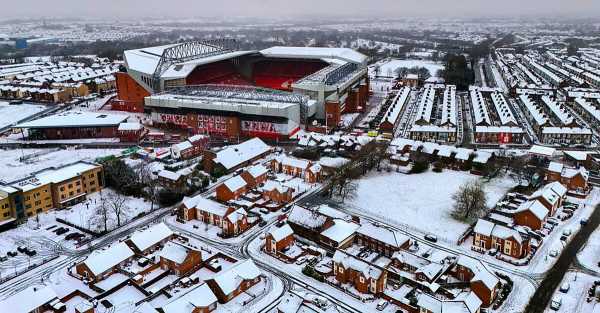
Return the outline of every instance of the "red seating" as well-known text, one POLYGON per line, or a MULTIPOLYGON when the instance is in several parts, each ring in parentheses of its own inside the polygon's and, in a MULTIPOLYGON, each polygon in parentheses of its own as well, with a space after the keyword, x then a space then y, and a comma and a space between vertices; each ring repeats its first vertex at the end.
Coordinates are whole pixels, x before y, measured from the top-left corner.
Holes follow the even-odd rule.
POLYGON ((326 62, 316 61, 291 61, 269 60, 265 60, 256 63, 254 66, 253 77, 255 84, 262 87, 281 90, 291 90, 292 83, 317 71, 327 66, 326 62))

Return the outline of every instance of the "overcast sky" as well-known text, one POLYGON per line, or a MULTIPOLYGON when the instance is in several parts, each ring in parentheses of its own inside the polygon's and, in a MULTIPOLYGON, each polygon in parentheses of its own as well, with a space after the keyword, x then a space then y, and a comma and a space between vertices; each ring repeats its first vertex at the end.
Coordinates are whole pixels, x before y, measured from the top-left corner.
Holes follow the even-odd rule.
POLYGON ((462 17, 532 15, 571 16, 600 16, 600 0, 14 0, 2 0, 0 4, 0 18, 51 17, 113 17, 171 16, 190 17, 219 16, 245 16, 254 17, 327 15, 400 17, 421 16, 462 17))

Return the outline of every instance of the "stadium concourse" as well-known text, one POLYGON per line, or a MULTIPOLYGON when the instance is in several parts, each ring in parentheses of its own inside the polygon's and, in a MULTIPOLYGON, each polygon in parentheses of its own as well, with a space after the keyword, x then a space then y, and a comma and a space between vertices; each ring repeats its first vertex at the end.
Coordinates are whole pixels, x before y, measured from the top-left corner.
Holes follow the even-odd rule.
POLYGON ((226 138, 243 137, 260 137, 266 139, 287 139, 305 125, 331 128, 339 125, 343 113, 363 112, 368 98, 369 82, 366 64, 367 57, 351 49, 342 48, 288 47, 274 47, 259 51, 241 51, 234 39, 217 39, 129 50, 124 52, 125 65, 124 70, 116 74, 118 96, 112 102, 112 109, 136 112, 150 112, 154 124, 170 128, 186 129, 191 134, 209 134, 213 136, 226 138))

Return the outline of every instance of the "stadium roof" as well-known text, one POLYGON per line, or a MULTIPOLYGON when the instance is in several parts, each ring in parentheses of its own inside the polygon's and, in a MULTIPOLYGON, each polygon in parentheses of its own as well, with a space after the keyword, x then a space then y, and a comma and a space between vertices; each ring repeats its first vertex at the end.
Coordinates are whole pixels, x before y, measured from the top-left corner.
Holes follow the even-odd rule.
POLYGON ((347 48, 334 48, 312 47, 291 47, 278 46, 265 49, 260 51, 261 54, 267 57, 282 58, 295 58, 326 59, 324 60, 333 59, 359 64, 366 65, 367 58, 368 57, 354 50, 347 48))
MULTIPOLYGON (((161 46, 149 47, 138 49, 124 51, 124 57, 127 68, 139 72, 149 75, 153 74, 157 67, 164 51, 167 49, 179 45, 177 44, 170 44, 161 46)), ((168 79, 184 78, 189 75, 196 66, 233 58, 243 55, 254 53, 256 51, 234 51, 232 52, 206 57, 200 57, 196 59, 171 65, 161 76, 161 78, 168 79)))
MULTIPOLYGON (((347 62, 354 63, 361 65, 366 65, 367 57, 360 53, 348 48, 295 47, 287 47, 277 46, 260 51, 259 53, 267 57, 280 58, 321 59, 329 63, 333 63, 342 64, 347 62)), ((155 72, 164 51, 169 48, 175 47, 180 44, 170 44, 168 45, 158 46, 124 51, 124 58, 128 69, 139 72, 143 74, 151 75, 155 72)), ((233 51, 204 57, 200 56, 196 59, 176 63, 168 67, 161 75, 161 79, 174 79, 187 77, 192 72, 194 68, 200 65, 216 62, 250 54, 257 53, 257 51, 248 50, 250 51, 233 51)))

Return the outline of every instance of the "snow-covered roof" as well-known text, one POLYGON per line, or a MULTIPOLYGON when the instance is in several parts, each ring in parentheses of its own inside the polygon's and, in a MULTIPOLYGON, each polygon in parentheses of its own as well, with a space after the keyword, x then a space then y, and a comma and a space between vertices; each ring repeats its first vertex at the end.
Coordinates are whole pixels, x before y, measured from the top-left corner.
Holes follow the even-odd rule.
POLYGON ((302 159, 301 159, 290 157, 286 155, 281 155, 275 158, 280 163, 285 166, 288 166, 296 168, 306 169, 309 167, 310 163, 309 161, 302 159))
POLYGON ((359 259, 340 250, 336 250, 334 254, 332 259, 334 263, 340 264, 346 269, 351 269, 358 272, 362 273, 366 278, 378 279, 382 274, 382 270, 367 263, 359 259))
POLYGON ((564 165, 561 163, 552 161, 552 162, 549 163, 548 168, 549 171, 558 173, 562 173, 562 172, 564 165))
POLYGON ((130 239, 131 243, 140 251, 144 251, 149 248, 170 237, 174 234, 172 230, 165 224, 161 222, 141 231, 139 231, 133 234, 130 239))
POLYGON ((260 176, 265 174, 268 173, 268 169, 264 166, 261 164, 257 164, 247 169, 247 172, 254 178, 260 177, 260 176))
POLYGON ((158 174, 159 177, 165 178, 169 180, 176 181, 178 181, 182 176, 180 173, 174 172, 167 170, 161 170, 158 174))
POLYGON ((421 95, 415 118, 415 122, 419 122, 430 123, 433 106, 435 98, 435 89, 432 85, 425 87, 421 95))
POLYGON ((457 264, 464 267, 469 269, 473 272, 474 276, 471 281, 481 281, 488 289, 493 290, 497 285, 500 282, 498 277, 484 265, 481 261, 471 257, 465 255, 461 255, 458 257, 457 264))
POLYGON ((495 224, 489 221, 482 219, 478 219, 473 231, 478 234, 489 236, 491 235, 495 224))
POLYGON ((491 121, 486 105, 485 105, 483 96, 480 90, 474 88, 470 90, 470 94, 472 109, 475 120, 475 125, 492 125, 491 121))
POLYGON ((189 197, 184 198, 183 202, 184 206, 190 208, 194 207, 199 210, 207 212, 223 217, 226 215, 229 208, 221 203, 208 199, 201 195, 199 195, 192 198, 187 198, 189 197))
POLYGON ((178 264, 182 264, 185 260, 188 254, 189 248, 175 242, 169 241, 165 245, 162 249, 159 256, 167 260, 173 261, 178 264))
POLYGON ((364 65, 365 65, 368 57, 354 50, 347 48, 334 48, 312 47, 292 47, 276 46, 259 51, 264 56, 276 58, 290 58, 313 59, 332 59, 364 65))
POLYGON ((225 218, 234 224, 241 220, 245 217, 249 215, 247 213, 243 208, 239 208, 237 209, 226 216, 225 218))
POLYGON ((578 161, 586 161, 588 157, 588 153, 584 151, 563 151, 564 154, 578 161))
POLYGON ((395 247, 399 248, 409 241, 409 237, 400 233, 396 231, 381 227, 376 226, 370 223, 364 223, 356 232, 358 233, 374 239, 389 245, 395 247))
POLYGON ((214 161, 222 165, 228 170, 270 151, 271 148, 260 139, 258 138, 254 138, 239 144, 230 146, 218 152, 214 161))
POLYGON ((340 219, 335 219, 333 225, 321 233, 321 235, 337 243, 341 243, 353 235, 360 226, 360 225, 340 219))
POLYGON ((514 211, 518 213, 521 212, 529 211, 541 221, 545 220, 545 219, 548 215, 549 212, 547 208, 540 202, 536 200, 530 200, 520 204, 516 211, 514 211))
POLYGON ((495 92, 491 94, 492 101, 500 119, 502 125, 517 124, 517 122, 504 96, 499 92, 495 92))
POLYGON ((556 151, 556 149, 549 147, 542 146, 536 145, 534 145, 530 148, 529 153, 534 154, 542 155, 550 157, 553 156, 556 151))
POLYGON ((528 113, 534 120, 537 125, 544 125, 548 123, 548 119, 544 112, 534 103, 529 96, 525 95, 520 95, 519 98, 522 104, 524 104, 525 108, 526 108, 528 113))
POLYGON ((129 116, 112 114, 89 112, 79 112, 69 111, 67 112, 61 113, 41 118, 36 120, 15 125, 14 128, 53 128, 60 127, 64 128, 81 127, 116 127, 127 120, 129 116))
POLYGON ((24 191, 28 191, 50 183, 59 183, 81 175, 81 174, 99 167, 99 165, 91 163, 81 162, 83 161, 64 166, 60 168, 52 168, 41 171, 37 173, 32 177, 13 183, 12 186, 24 191))
POLYGON ((289 225, 290 224, 285 224, 284 226, 280 227, 273 227, 269 230, 269 234, 272 236, 275 241, 279 241, 286 238, 291 235, 293 235, 293 231, 289 225))
POLYGON ((251 280, 255 279, 261 275, 261 272, 252 260, 249 259, 244 261, 240 261, 226 271, 220 273, 213 278, 215 282, 223 292, 226 295, 228 295, 234 291, 243 281, 247 280, 251 280))
POLYGON ((295 204, 288 216, 288 221, 305 227, 313 229, 320 228, 326 221, 326 217, 301 206, 295 204))
POLYGON ((205 283, 194 288, 188 292, 180 296, 173 299, 168 303, 161 308, 164 313, 172 313, 193 312, 197 308, 204 308, 208 307, 217 302, 217 298, 212 291, 208 284, 205 283))
POLYGON ((223 183, 228 189, 234 192, 243 188, 247 185, 246 181, 240 175, 236 175, 227 180, 223 183))
POLYGON ((134 252, 123 242, 118 242, 120 243, 115 244, 104 250, 96 251, 89 255, 87 259, 83 262, 95 276, 103 273, 117 265, 122 262, 134 256, 134 252))
POLYGON ((118 129, 120 131, 135 131, 139 130, 143 128, 142 124, 135 122, 126 122, 124 123, 120 123, 118 129))
POLYGON ((468 293, 464 293, 452 300, 442 300, 438 299, 433 296, 426 293, 422 293, 418 294, 417 306, 426 310, 432 313, 474 313, 479 312, 482 302, 476 294, 472 291, 468 293))
POLYGON ((50 302, 57 298, 57 295, 51 287, 45 286, 41 287, 37 286, 31 286, 11 296, 5 300, 0 302, 0 308, 6 309, 12 313, 29 313, 50 302))
POLYGON ((386 121, 393 125, 397 122, 401 112, 406 104, 409 98, 411 90, 409 87, 403 87, 398 93, 385 113, 382 122, 386 121))

